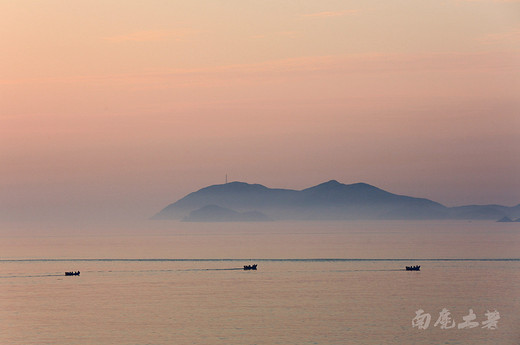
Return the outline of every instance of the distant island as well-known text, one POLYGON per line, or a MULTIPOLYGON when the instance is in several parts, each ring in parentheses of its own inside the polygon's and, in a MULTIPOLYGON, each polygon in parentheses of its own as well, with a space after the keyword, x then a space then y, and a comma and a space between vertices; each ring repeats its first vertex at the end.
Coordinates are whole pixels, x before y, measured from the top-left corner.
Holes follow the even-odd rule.
POLYGON ((509 217, 505 216, 500 219, 496 221, 498 222, 505 223, 516 222, 520 222, 520 218, 514 219, 514 220, 509 217))
POLYGON ((434 201, 426 199, 394 194, 365 183, 345 184, 332 180, 313 187, 301 190, 281 189, 272 189, 259 184, 252 184, 237 182, 209 186, 192 193, 169 205, 155 215, 151 219, 173 219, 196 222, 231 221, 307 220, 352 220, 389 219, 416 220, 441 219, 496 220, 508 218, 512 219, 520 217, 520 204, 512 207, 497 205, 471 205, 455 207, 447 207, 434 201))

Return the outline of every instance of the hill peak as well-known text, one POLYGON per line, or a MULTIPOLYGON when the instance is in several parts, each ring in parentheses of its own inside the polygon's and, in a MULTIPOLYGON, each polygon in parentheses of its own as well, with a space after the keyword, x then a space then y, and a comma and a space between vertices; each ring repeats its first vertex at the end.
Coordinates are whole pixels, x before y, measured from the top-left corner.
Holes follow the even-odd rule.
POLYGON ((346 186, 336 180, 329 180, 329 181, 321 183, 315 186, 306 189, 332 189, 336 188, 340 186, 346 186))
POLYGON ((199 192, 211 191, 234 192, 262 190, 269 189, 261 184, 251 184, 244 182, 236 181, 223 184, 213 185, 200 189, 199 192))
POLYGON ((376 187, 369 184, 360 182, 352 184, 345 184, 341 183, 336 180, 330 180, 328 181, 306 189, 304 189, 308 191, 315 190, 313 191, 319 190, 323 191, 327 190, 346 189, 352 191, 375 190, 381 190, 376 187))
POLYGON ((342 183, 338 182, 339 181, 332 179, 334 180, 330 180, 321 184, 322 185, 334 186, 343 185, 342 183))

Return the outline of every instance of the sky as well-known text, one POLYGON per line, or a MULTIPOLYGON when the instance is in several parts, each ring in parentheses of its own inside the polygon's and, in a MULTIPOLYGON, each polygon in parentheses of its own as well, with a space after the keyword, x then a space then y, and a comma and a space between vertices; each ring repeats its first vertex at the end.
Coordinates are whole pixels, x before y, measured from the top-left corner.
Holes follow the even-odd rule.
POLYGON ((365 182, 394 193, 428 198, 449 206, 496 203, 512 206, 520 202, 520 0, 367 0, 273 1, 231 0, 221 1, 131 0, 47 1, 0 0, 0 221, 145 219, 188 193, 226 180, 258 183, 275 188, 303 189, 332 179, 345 183, 365 182))

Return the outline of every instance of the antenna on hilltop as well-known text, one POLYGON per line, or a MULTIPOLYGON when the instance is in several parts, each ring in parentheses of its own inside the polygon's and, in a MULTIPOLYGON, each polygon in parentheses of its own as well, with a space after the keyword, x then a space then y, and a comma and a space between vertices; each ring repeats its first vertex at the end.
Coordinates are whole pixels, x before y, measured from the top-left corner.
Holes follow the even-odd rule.
POLYGON ((228 177, 226 173, 225 178, 225 184, 229 183, 228 182, 228 177))

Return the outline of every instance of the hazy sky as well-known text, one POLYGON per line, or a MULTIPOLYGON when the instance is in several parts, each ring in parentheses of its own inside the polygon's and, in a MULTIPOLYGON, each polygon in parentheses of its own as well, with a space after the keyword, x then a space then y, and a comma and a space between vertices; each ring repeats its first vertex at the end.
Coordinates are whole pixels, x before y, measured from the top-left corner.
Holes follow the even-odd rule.
POLYGON ((225 178, 275 187, 302 189, 334 178, 344 183, 366 182, 395 193, 430 198, 448 206, 493 203, 511 205, 520 204, 520 1, 492 0, 267 1, 229 0, 222 1, 126 0, 53 1, 0 0, 0 219, 15 220, 61 219, 146 218, 188 193, 205 186, 224 182, 225 178))

